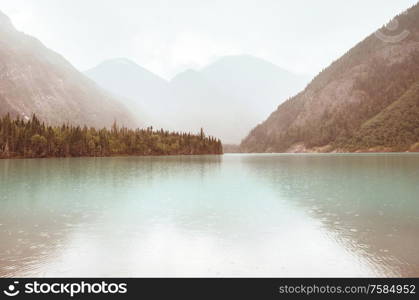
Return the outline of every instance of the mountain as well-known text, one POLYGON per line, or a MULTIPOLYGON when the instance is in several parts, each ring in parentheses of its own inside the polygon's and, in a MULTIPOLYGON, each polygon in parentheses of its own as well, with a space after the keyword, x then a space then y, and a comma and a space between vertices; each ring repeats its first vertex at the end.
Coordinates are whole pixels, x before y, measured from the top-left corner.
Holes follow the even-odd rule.
POLYGON ((71 122, 72 124, 89 125, 97 127, 110 126, 115 120, 124 125, 131 126, 137 125, 135 119, 121 103, 99 87, 92 81, 78 71, 60 55, 47 48, 38 40, 16 30, 7 16, 0 12, 0 116, 8 113, 12 116, 19 116, 27 120, 35 113, 40 119, 52 124, 60 124, 64 122, 71 122))
POLYGON ((265 60, 248 55, 238 55, 236 56, 227 56, 204 68, 201 72, 206 79, 216 88, 232 98, 239 100, 240 104, 248 107, 260 121, 267 117, 271 111, 278 106, 278 99, 283 99, 284 101, 288 98, 295 95, 299 91, 309 82, 309 77, 294 74, 279 67, 265 60))
POLYGON ((184 110, 188 111, 190 117, 181 121, 181 128, 192 128, 196 131, 200 126, 210 133, 222 139, 223 143, 239 144, 255 123, 262 121, 277 105, 278 94, 284 100, 300 91, 308 80, 303 76, 296 75, 282 69, 264 60, 247 55, 223 57, 199 71, 189 70, 176 76, 171 82, 171 94, 176 97, 176 103, 184 110))
POLYGON ((412 151, 417 148, 419 140, 419 89, 419 3, 365 39, 319 74, 304 90, 278 107, 268 119, 253 129, 241 145, 241 150, 245 152, 335 152, 394 151, 412 151))
POLYGON ((167 119, 167 117, 158 113, 167 109, 168 101, 170 101, 169 88, 169 82, 164 79, 141 67, 129 59, 123 58, 106 60, 97 66, 85 72, 86 75, 101 86, 120 98, 124 103, 128 107, 141 119, 146 121, 147 123, 162 124, 166 125, 163 119, 167 119))
POLYGON ((107 61, 85 73, 99 84, 113 93, 124 97, 126 105, 134 111, 148 114, 148 122, 152 125, 159 127, 163 126, 175 130, 198 132, 201 127, 205 129, 205 133, 219 137, 226 143, 239 144, 255 123, 262 121, 277 105, 278 96, 285 99, 293 95, 303 87, 307 81, 306 77, 293 74, 263 60, 249 55, 223 57, 215 62, 200 70, 187 70, 177 75, 169 82, 159 77, 130 61, 125 59, 118 59, 107 61))
POLYGON ((246 106, 237 106, 238 100, 225 94, 220 90, 215 87, 205 78, 201 72, 192 70, 188 70, 176 76, 170 83, 171 92, 173 101, 176 105, 172 109, 177 119, 173 122, 178 130, 197 132, 200 128, 204 128, 206 133, 219 137, 224 143, 228 142, 232 143, 240 141, 246 133, 240 124, 241 118, 246 119, 253 118, 246 110, 246 106))

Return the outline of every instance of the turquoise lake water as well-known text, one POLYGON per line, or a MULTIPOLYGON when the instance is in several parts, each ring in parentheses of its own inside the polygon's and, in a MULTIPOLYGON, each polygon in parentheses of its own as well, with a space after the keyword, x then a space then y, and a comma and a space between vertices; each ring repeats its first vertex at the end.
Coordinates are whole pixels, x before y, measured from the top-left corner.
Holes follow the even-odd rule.
POLYGON ((180 276, 276 276, 286 277, 363 276, 419 276, 419 154, 310 154, 292 155, 268 154, 232 154, 220 156, 82 158, 21 160, 0 160, 0 277, 42 277, 103 276, 107 277, 180 276))

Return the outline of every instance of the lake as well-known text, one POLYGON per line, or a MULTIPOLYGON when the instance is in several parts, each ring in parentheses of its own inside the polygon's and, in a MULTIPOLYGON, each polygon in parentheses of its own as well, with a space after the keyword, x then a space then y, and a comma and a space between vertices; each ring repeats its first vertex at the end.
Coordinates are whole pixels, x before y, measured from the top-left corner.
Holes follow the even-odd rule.
POLYGON ((419 276, 419 154, 231 154, 222 156, 127 157, 18 160, 0 160, 0 277, 92 277, 243 276, 308 277, 419 276))

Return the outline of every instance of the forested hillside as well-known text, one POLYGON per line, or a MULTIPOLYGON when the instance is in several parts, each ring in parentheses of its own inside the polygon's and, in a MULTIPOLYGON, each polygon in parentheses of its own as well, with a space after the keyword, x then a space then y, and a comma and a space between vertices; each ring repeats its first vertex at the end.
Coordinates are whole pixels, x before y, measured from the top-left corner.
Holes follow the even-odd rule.
POLYGON ((39 118, 48 123, 57 125, 67 121, 73 124, 94 126, 101 127, 105 126, 110 127, 115 119, 122 125, 133 127, 141 125, 118 99, 114 98, 77 70, 65 59, 59 54, 47 48, 37 39, 16 30, 8 17, 0 11, 0 118, 9 112, 14 118, 18 116, 24 119, 29 119, 34 112, 39 118))
POLYGON ((393 103, 376 116, 361 126, 360 130, 357 131, 353 138, 345 142, 340 146, 351 150, 355 150, 360 147, 366 149, 374 147, 382 147, 381 149, 388 147, 392 150, 397 151, 403 151, 407 149, 413 151, 419 151, 419 80, 398 100, 393 103))
POLYGON ((134 130, 118 126, 115 122, 111 129, 98 129, 64 124, 60 126, 48 126, 39 120, 34 114, 30 120, 12 119, 9 114, 0 119, 0 158, 15 158, 70 157, 93 156, 138 155, 170 155, 223 154, 221 141, 211 137, 206 137, 203 130, 197 135, 164 131, 156 131, 151 128, 134 130))
POLYGON ((241 144, 241 150, 247 152, 276 152, 371 151, 407 151, 415 148, 415 144, 419 142, 418 117, 418 104, 419 94, 417 86, 419 79, 419 4, 398 16, 392 23, 398 25, 398 31, 391 31, 384 27, 364 40, 322 72, 301 93, 285 102, 263 123, 257 126, 241 144), (380 36, 397 36, 404 37, 399 40, 385 40, 380 36))

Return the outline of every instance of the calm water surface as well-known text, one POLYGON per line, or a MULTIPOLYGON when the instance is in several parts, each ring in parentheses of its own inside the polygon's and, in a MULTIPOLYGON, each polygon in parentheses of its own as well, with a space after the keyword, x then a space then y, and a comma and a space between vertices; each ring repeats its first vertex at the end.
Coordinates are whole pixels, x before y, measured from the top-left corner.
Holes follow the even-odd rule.
POLYGON ((128 276, 385 276, 419 276, 419 154, 371 154, 367 155, 242 155, 170 157, 78 158, 68 159, 0 160, 0 277, 9 276, 128 276))

